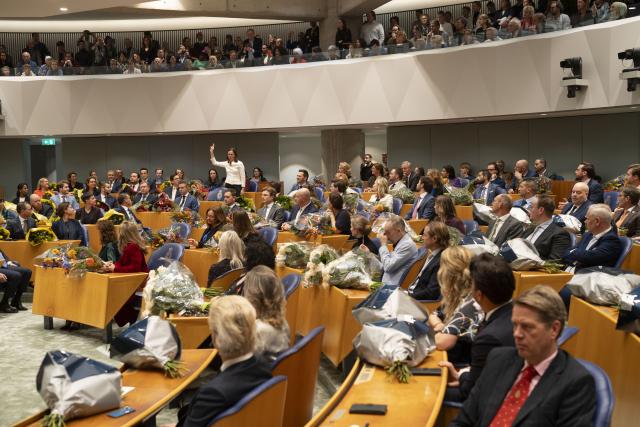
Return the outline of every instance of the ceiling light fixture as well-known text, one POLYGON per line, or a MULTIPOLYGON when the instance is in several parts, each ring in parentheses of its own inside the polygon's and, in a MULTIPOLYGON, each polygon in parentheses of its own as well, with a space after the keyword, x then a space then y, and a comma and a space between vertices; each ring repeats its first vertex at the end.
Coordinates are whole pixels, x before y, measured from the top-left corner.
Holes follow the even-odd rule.
POLYGON ((68 8, 66 7, 60 7, 59 10, 63 12, 69 11, 68 10, 68 8))

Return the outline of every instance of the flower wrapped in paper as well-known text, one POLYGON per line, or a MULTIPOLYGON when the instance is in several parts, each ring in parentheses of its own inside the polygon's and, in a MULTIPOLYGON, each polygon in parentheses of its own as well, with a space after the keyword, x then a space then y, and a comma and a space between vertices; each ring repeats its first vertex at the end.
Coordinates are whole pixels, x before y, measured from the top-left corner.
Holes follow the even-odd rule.
POLYGON ((174 203, 166 193, 161 192, 158 198, 155 202, 153 206, 152 210, 156 212, 170 212, 174 210, 174 203))
POLYGON ((319 285, 323 283, 323 270, 325 266, 339 257, 339 254, 332 248, 326 244, 322 244, 313 249, 310 253, 309 258, 304 274, 304 280, 305 286, 319 285))
POLYGON ((469 249, 474 255, 478 255, 486 252, 492 255, 498 255, 500 248, 496 244, 491 241, 485 236, 482 234, 480 230, 477 230, 463 237, 460 244, 465 246, 465 248, 469 249))
POLYGON ((278 252, 276 256, 276 265, 282 267, 284 266, 297 269, 303 269, 309 261, 310 254, 315 246, 311 243, 307 242, 290 242, 286 243, 278 244, 278 252))
POLYGON ((50 228, 52 224, 50 220, 45 216, 35 212, 32 213, 32 219, 33 217, 36 222, 36 227, 46 227, 50 228))
POLYGON ((257 214, 249 211, 248 215, 252 224, 255 229, 265 228, 266 227, 270 227, 278 229, 278 224, 272 220, 268 220, 257 214))
POLYGON ((145 301, 145 311, 142 315, 154 314, 154 315, 175 313, 179 314, 184 311, 198 309, 204 304, 204 297, 193 276, 190 270, 179 261, 174 261, 166 267, 162 266, 156 270, 151 271, 147 282, 143 292, 143 297, 145 301))
POLYGON ((201 180, 191 180, 188 184, 190 189, 189 193, 195 197, 199 200, 205 200, 208 193, 201 180))
POLYGON ((124 214, 118 212, 113 209, 111 209, 105 213, 103 217, 98 220, 99 221, 108 221, 106 220, 113 222, 114 225, 118 225, 122 224, 125 220, 125 218, 124 214))
POLYGON ((411 316, 417 320, 423 321, 428 319, 428 314, 420 303, 408 295, 407 291, 394 284, 384 284, 368 296, 368 297, 353 308, 352 313, 358 322, 362 324, 376 321, 396 318, 403 315, 411 316))
POLYGON ((56 208, 56 206, 54 202, 49 198, 42 197, 41 200, 42 204, 45 204, 50 206, 52 210, 52 212, 55 212, 56 208))
POLYGON ((581 221, 577 218, 571 215, 561 214, 556 214, 552 216, 552 221, 567 231, 571 233, 576 234, 580 233, 583 225, 581 221))
POLYGON ((620 175, 613 179, 608 181, 604 184, 604 190, 607 191, 619 191, 625 186, 625 182, 626 176, 624 175, 620 175))
POLYGON ((640 335, 640 287, 637 287, 631 291, 620 296, 618 307, 619 309, 618 318, 616 326, 616 329, 635 334, 640 335))
POLYGON ((466 186, 461 188, 449 184, 445 185, 445 189, 448 194, 451 198, 455 205, 468 206, 472 205, 474 201, 473 196, 471 190, 472 183, 470 183, 466 186))
POLYGON ((38 246, 45 242, 54 241, 58 240, 55 234, 49 227, 37 227, 29 230, 26 235, 26 240, 33 246, 38 246))
POLYGON ((165 227, 158 230, 157 233, 152 233, 152 239, 158 241, 158 243, 163 240, 161 245, 167 242, 178 243, 183 243, 187 241, 187 237, 182 236, 181 230, 181 226, 177 223, 172 223, 169 227, 165 227))
POLYGON ((190 225, 191 227, 196 228, 200 227, 203 223, 199 214, 197 211, 185 210, 180 211, 175 211, 171 213, 170 217, 172 222, 177 223, 185 223, 190 225))
POLYGON ((622 270, 608 267, 591 267, 582 269, 575 274, 566 285, 573 295, 595 304, 602 305, 616 306, 620 303, 622 296, 629 293, 640 285, 640 276, 628 273, 622 270))
POLYGON ((149 212, 153 210, 153 205, 148 201, 139 201, 139 202, 133 205, 132 208, 135 212, 149 212))
POLYGON ((513 270, 520 271, 525 271, 539 269, 545 264, 532 242, 522 238, 516 238, 506 241, 500 248, 499 255, 509 262, 513 270))
POLYGON ((121 403, 121 373, 117 368, 82 356, 58 350, 47 352, 42 362, 37 375, 36 382, 37 389, 50 411, 41 424, 46 427, 64 426, 64 421, 84 417, 118 408, 121 403))
POLYGON ((10 232, 4 227, 0 227, 0 241, 8 240, 10 236, 10 232))
POLYGON ((360 358, 372 364, 387 368, 388 372, 396 377, 399 382, 406 383, 411 375, 407 368, 419 365, 429 354, 435 350, 435 341, 433 332, 425 321, 419 321, 409 316, 400 316, 396 319, 390 319, 364 324, 362 330, 353 340, 354 349, 360 358))
POLYGON ((289 211, 292 209, 293 205, 293 198, 289 196, 285 195, 280 195, 276 197, 275 202, 278 206, 282 207, 284 210, 289 211))
MULTIPOLYGON (((398 217, 397 215, 388 212, 384 212, 377 217, 373 222, 371 228, 372 232, 378 235, 384 234, 384 226, 387 220, 393 217, 398 217)), ((411 238, 415 242, 419 243, 423 240, 422 236, 417 234, 409 224, 406 220, 402 219, 404 224, 405 231, 411 238)))
POLYGON ((171 181, 167 180, 165 180, 158 186, 159 192, 163 192, 167 189, 171 187, 172 185, 171 181))
POLYGON ((292 232, 297 236, 310 240, 314 239, 319 235, 331 235, 336 233, 334 220, 330 214, 326 211, 321 213, 315 213, 302 215, 297 222, 292 223, 290 230, 292 232))
POLYGON ((182 375, 180 361, 181 354, 181 341, 174 325, 169 321, 156 316, 149 316, 133 324, 115 338, 110 347, 110 357, 123 362, 126 366, 138 369, 154 369, 163 370, 167 376, 174 378, 182 375))
POLYGON ((9 211, 12 211, 17 213, 17 205, 13 203, 8 201, 4 201, 3 204, 5 209, 9 211))
POLYGON ((489 223, 492 221, 496 220, 496 216, 492 211, 492 207, 486 205, 482 203, 474 202, 473 205, 473 217, 478 218, 485 223, 489 223))
POLYGON ((358 210, 360 198, 358 194, 352 194, 346 193, 342 196, 343 200, 343 205, 345 210, 346 209, 352 214, 353 214, 358 210))
POLYGON ((325 268, 323 272, 323 279, 326 284, 342 288, 364 289, 368 290, 371 284, 379 281, 382 275, 382 266, 380 262, 374 255, 369 252, 356 249, 329 263, 325 268))
POLYGON ((66 250, 63 254, 67 259, 68 263, 66 270, 71 278, 82 278, 86 272, 97 272, 102 271, 104 264, 103 260, 89 248, 80 246, 74 246, 66 250))
POLYGON ((402 187, 402 188, 388 191, 394 198, 402 199, 403 204, 413 204, 415 201, 415 194, 411 190, 406 187, 402 187))
POLYGON ((78 203, 81 203, 82 200, 83 190, 81 189, 74 188, 72 192, 73 197, 75 198, 78 203))
POLYGON ((34 258, 34 265, 41 266, 45 268, 53 268, 64 267, 66 262, 66 258, 65 256, 68 249, 72 247, 72 244, 67 244, 56 247, 48 249, 44 252, 34 258))

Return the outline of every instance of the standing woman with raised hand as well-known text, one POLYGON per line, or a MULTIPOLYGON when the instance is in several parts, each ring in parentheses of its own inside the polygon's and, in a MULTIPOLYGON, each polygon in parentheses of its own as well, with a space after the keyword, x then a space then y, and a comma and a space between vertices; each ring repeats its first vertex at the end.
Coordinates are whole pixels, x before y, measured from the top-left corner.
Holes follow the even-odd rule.
POLYGON ((236 196, 244 193, 244 190, 246 178, 244 165, 241 161, 237 159, 237 152, 235 148, 229 148, 227 151, 227 161, 217 161, 214 154, 215 144, 212 144, 210 148, 211 162, 213 166, 224 167, 226 171, 225 186, 227 188, 232 189, 236 192, 236 196))

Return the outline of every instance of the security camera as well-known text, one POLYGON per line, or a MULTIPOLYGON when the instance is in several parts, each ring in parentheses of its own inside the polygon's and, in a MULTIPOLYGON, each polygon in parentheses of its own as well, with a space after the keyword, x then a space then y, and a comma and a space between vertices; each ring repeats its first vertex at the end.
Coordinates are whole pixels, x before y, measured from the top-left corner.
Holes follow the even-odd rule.
POLYGON ((562 78, 561 86, 567 87, 567 98, 576 98, 576 92, 581 90, 582 87, 588 87, 588 82, 582 78, 582 61, 581 57, 566 58, 560 62, 560 66, 563 70, 567 68, 570 72, 570 75, 562 78))
POLYGON ((631 49, 627 49, 617 54, 618 58, 622 61, 629 60, 633 61, 633 67, 629 68, 623 69, 620 75, 620 79, 627 80, 627 91, 631 92, 636 90, 637 85, 640 81, 640 48, 633 48, 631 49))

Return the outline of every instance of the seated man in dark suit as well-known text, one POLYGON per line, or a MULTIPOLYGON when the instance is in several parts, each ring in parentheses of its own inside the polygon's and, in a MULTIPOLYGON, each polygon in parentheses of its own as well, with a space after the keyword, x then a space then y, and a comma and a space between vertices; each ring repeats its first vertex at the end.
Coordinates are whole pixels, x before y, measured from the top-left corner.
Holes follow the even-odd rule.
POLYGON ((502 169, 499 168, 497 162, 488 163, 487 168, 489 175, 490 182, 496 185, 506 191, 506 183, 501 177, 501 173, 504 172, 504 162, 500 160, 502 169))
POLYGON ((523 179, 518 186, 518 192, 521 197, 522 198, 513 202, 513 207, 521 207, 527 210, 531 209, 531 205, 536 196, 537 188, 537 184, 534 180, 530 179, 523 179))
POLYGON ((485 367, 469 397, 451 426, 590 426, 594 415, 596 400, 595 383, 593 378, 585 368, 565 351, 557 348, 556 340, 561 333, 566 319, 566 311, 557 293, 550 287, 539 285, 522 294, 514 300, 512 318, 515 347, 496 348, 490 353, 485 367))
POLYGON ((554 201, 550 196, 541 195, 536 198, 534 198, 530 209, 530 216, 533 225, 524 233, 523 237, 533 243, 541 258, 545 260, 561 260, 571 246, 571 239, 568 232, 552 221, 552 218, 555 207, 554 201))
POLYGON ((100 185, 100 195, 96 198, 99 203, 104 204, 107 208, 106 210, 114 209, 117 205, 115 198, 110 194, 111 188, 109 184, 103 181, 100 185))
POLYGON ((155 194, 151 193, 151 188, 148 181, 142 181, 139 187, 139 191, 134 197, 133 201, 134 205, 145 202, 152 205, 156 202, 158 198, 155 194))
POLYGON ((436 300, 440 299, 441 295, 440 285, 437 276, 440 265, 440 258, 442 251, 449 246, 450 237, 448 227, 442 222, 431 222, 423 229, 423 237, 424 247, 430 252, 424 264, 414 283, 409 286, 408 291, 409 295, 418 300, 436 300))
POLYGON ((416 174, 412 167, 411 163, 408 161, 404 161, 401 165, 402 172, 403 176, 402 175, 402 180, 407 188, 408 188, 412 191, 417 191, 417 185, 420 177, 416 174))
POLYGON ((535 170, 534 177, 544 177, 548 178, 552 180, 556 180, 558 176, 554 173, 547 170, 547 163, 546 159, 542 158, 537 158, 534 162, 534 168, 535 170))
POLYGON ((255 324, 256 320, 256 312, 252 305, 243 296, 231 295, 214 299, 211 303, 209 315, 209 322, 213 345, 217 350, 222 362, 220 373, 207 383, 200 387, 190 404, 182 408, 178 414, 178 427, 208 426, 215 417, 225 410, 232 406, 252 390, 272 377, 271 367, 262 360, 255 357, 253 353, 256 340, 255 324))
POLYGON ((118 202, 119 206, 114 210, 124 215, 125 221, 131 221, 137 224, 141 224, 141 222, 136 216, 132 209, 132 205, 131 197, 126 193, 121 193, 118 197, 118 202))
POLYGON ((495 197, 499 194, 503 194, 507 191, 495 184, 490 181, 490 173, 486 170, 482 170, 477 173, 476 181, 477 185, 473 193, 473 200, 482 200, 487 205, 491 205, 495 197))
POLYGON ((535 176, 535 172, 529 169, 529 161, 525 159, 521 159, 516 162, 513 174, 514 178, 510 190, 509 188, 509 193, 513 193, 518 190, 520 184, 525 180, 531 178, 535 176))
POLYGON ((285 213, 284 209, 274 202, 277 194, 275 189, 272 187, 265 187, 261 194, 263 205, 257 212, 259 216, 269 221, 275 222, 277 226, 276 228, 280 229, 285 219, 285 213))
POLYGON ((32 209, 29 203, 22 202, 17 204, 17 209, 18 218, 7 221, 7 229, 10 233, 10 238, 14 240, 22 240, 26 239, 26 235, 29 230, 36 227, 36 222, 32 215, 32 209))
POLYGON ((194 196, 189 193, 189 187, 187 183, 181 180, 178 187, 179 193, 178 197, 176 195, 175 204, 182 210, 189 210, 193 211, 198 212, 199 208, 199 202, 194 196))
POLYGON ((53 213, 53 207, 47 203, 43 203, 40 196, 35 194, 31 194, 29 198, 30 204, 32 207, 32 211, 49 219, 53 213))
POLYGON ((618 206, 613 215, 613 222, 619 230, 623 229, 626 230, 626 236, 631 238, 640 237, 640 208, 638 204, 640 201, 640 190, 634 187, 624 187, 619 194, 618 199, 618 206))
POLYGON ((487 237, 499 247, 506 241, 523 236, 525 224, 510 215, 512 206, 512 202, 509 196, 505 194, 499 194, 494 200, 492 204, 492 212, 496 215, 496 220, 490 222, 487 232, 487 237))
POLYGON ((223 194, 224 196, 224 201, 226 209, 227 216, 231 216, 235 211, 239 211, 243 210, 236 202, 235 190, 225 190, 223 194))
POLYGON ((586 184, 589 190, 588 195, 588 200, 592 203, 604 203, 604 191, 602 185, 594 179, 596 175, 594 165, 587 162, 581 162, 576 169, 575 174, 576 181, 586 184))
POLYGON ((301 188, 295 192, 294 198, 295 204, 292 209, 290 223, 285 223, 281 226, 284 231, 291 229, 291 223, 294 224, 299 221, 300 217, 303 215, 314 213, 319 211, 311 201, 311 195, 310 191, 306 188, 301 188))
POLYGON ((485 315, 484 320, 480 325, 475 338, 471 346, 471 363, 470 367, 458 370, 449 362, 440 362, 441 366, 446 366, 449 371, 449 386, 447 390, 445 400, 464 401, 470 393, 484 369, 488 355, 493 348, 507 346, 514 347, 513 327, 511 319, 512 313, 512 305, 511 300, 515 287, 515 280, 510 265, 501 257, 484 253, 473 258, 470 265, 470 271, 472 283, 471 295, 480 306, 485 315))
POLYGON ((181 180, 179 175, 177 174, 171 174, 170 177, 171 186, 166 188, 165 187, 164 193, 167 194, 172 202, 177 198, 179 194, 179 190, 178 187, 181 180))
POLYGON ((567 270, 571 272, 590 267, 601 266, 613 267, 622 253, 622 243, 616 232, 611 225, 611 211, 608 205, 604 204, 595 204, 589 208, 585 222, 587 231, 580 242, 577 247, 569 251, 563 258, 564 262, 568 265, 567 270))
POLYGON ((430 194, 433 189, 433 180, 428 177, 421 177, 418 182, 417 187, 418 195, 410 211, 406 214, 405 218, 406 220, 417 219, 425 219, 432 220, 436 217, 435 208, 435 198, 430 194))
POLYGON ((561 210, 561 214, 571 215, 580 220, 584 224, 586 217, 587 211, 592 204, 592 202, 588 200, 589 196, 589 188, 586 183, 578 182, 573 187, 571 195, 571 202, 565 203, 560 203, 559 206, 561 210))
POLYGON ((21 266, 16 262, 10 260, 2 250, 0 250, 0 286, 4 284, 4 294, 0 304, 0 313, 14 313, 28 309, 22 305, 21 296, 26 290, 31 278, 32 274, 31 270, 21 266))

